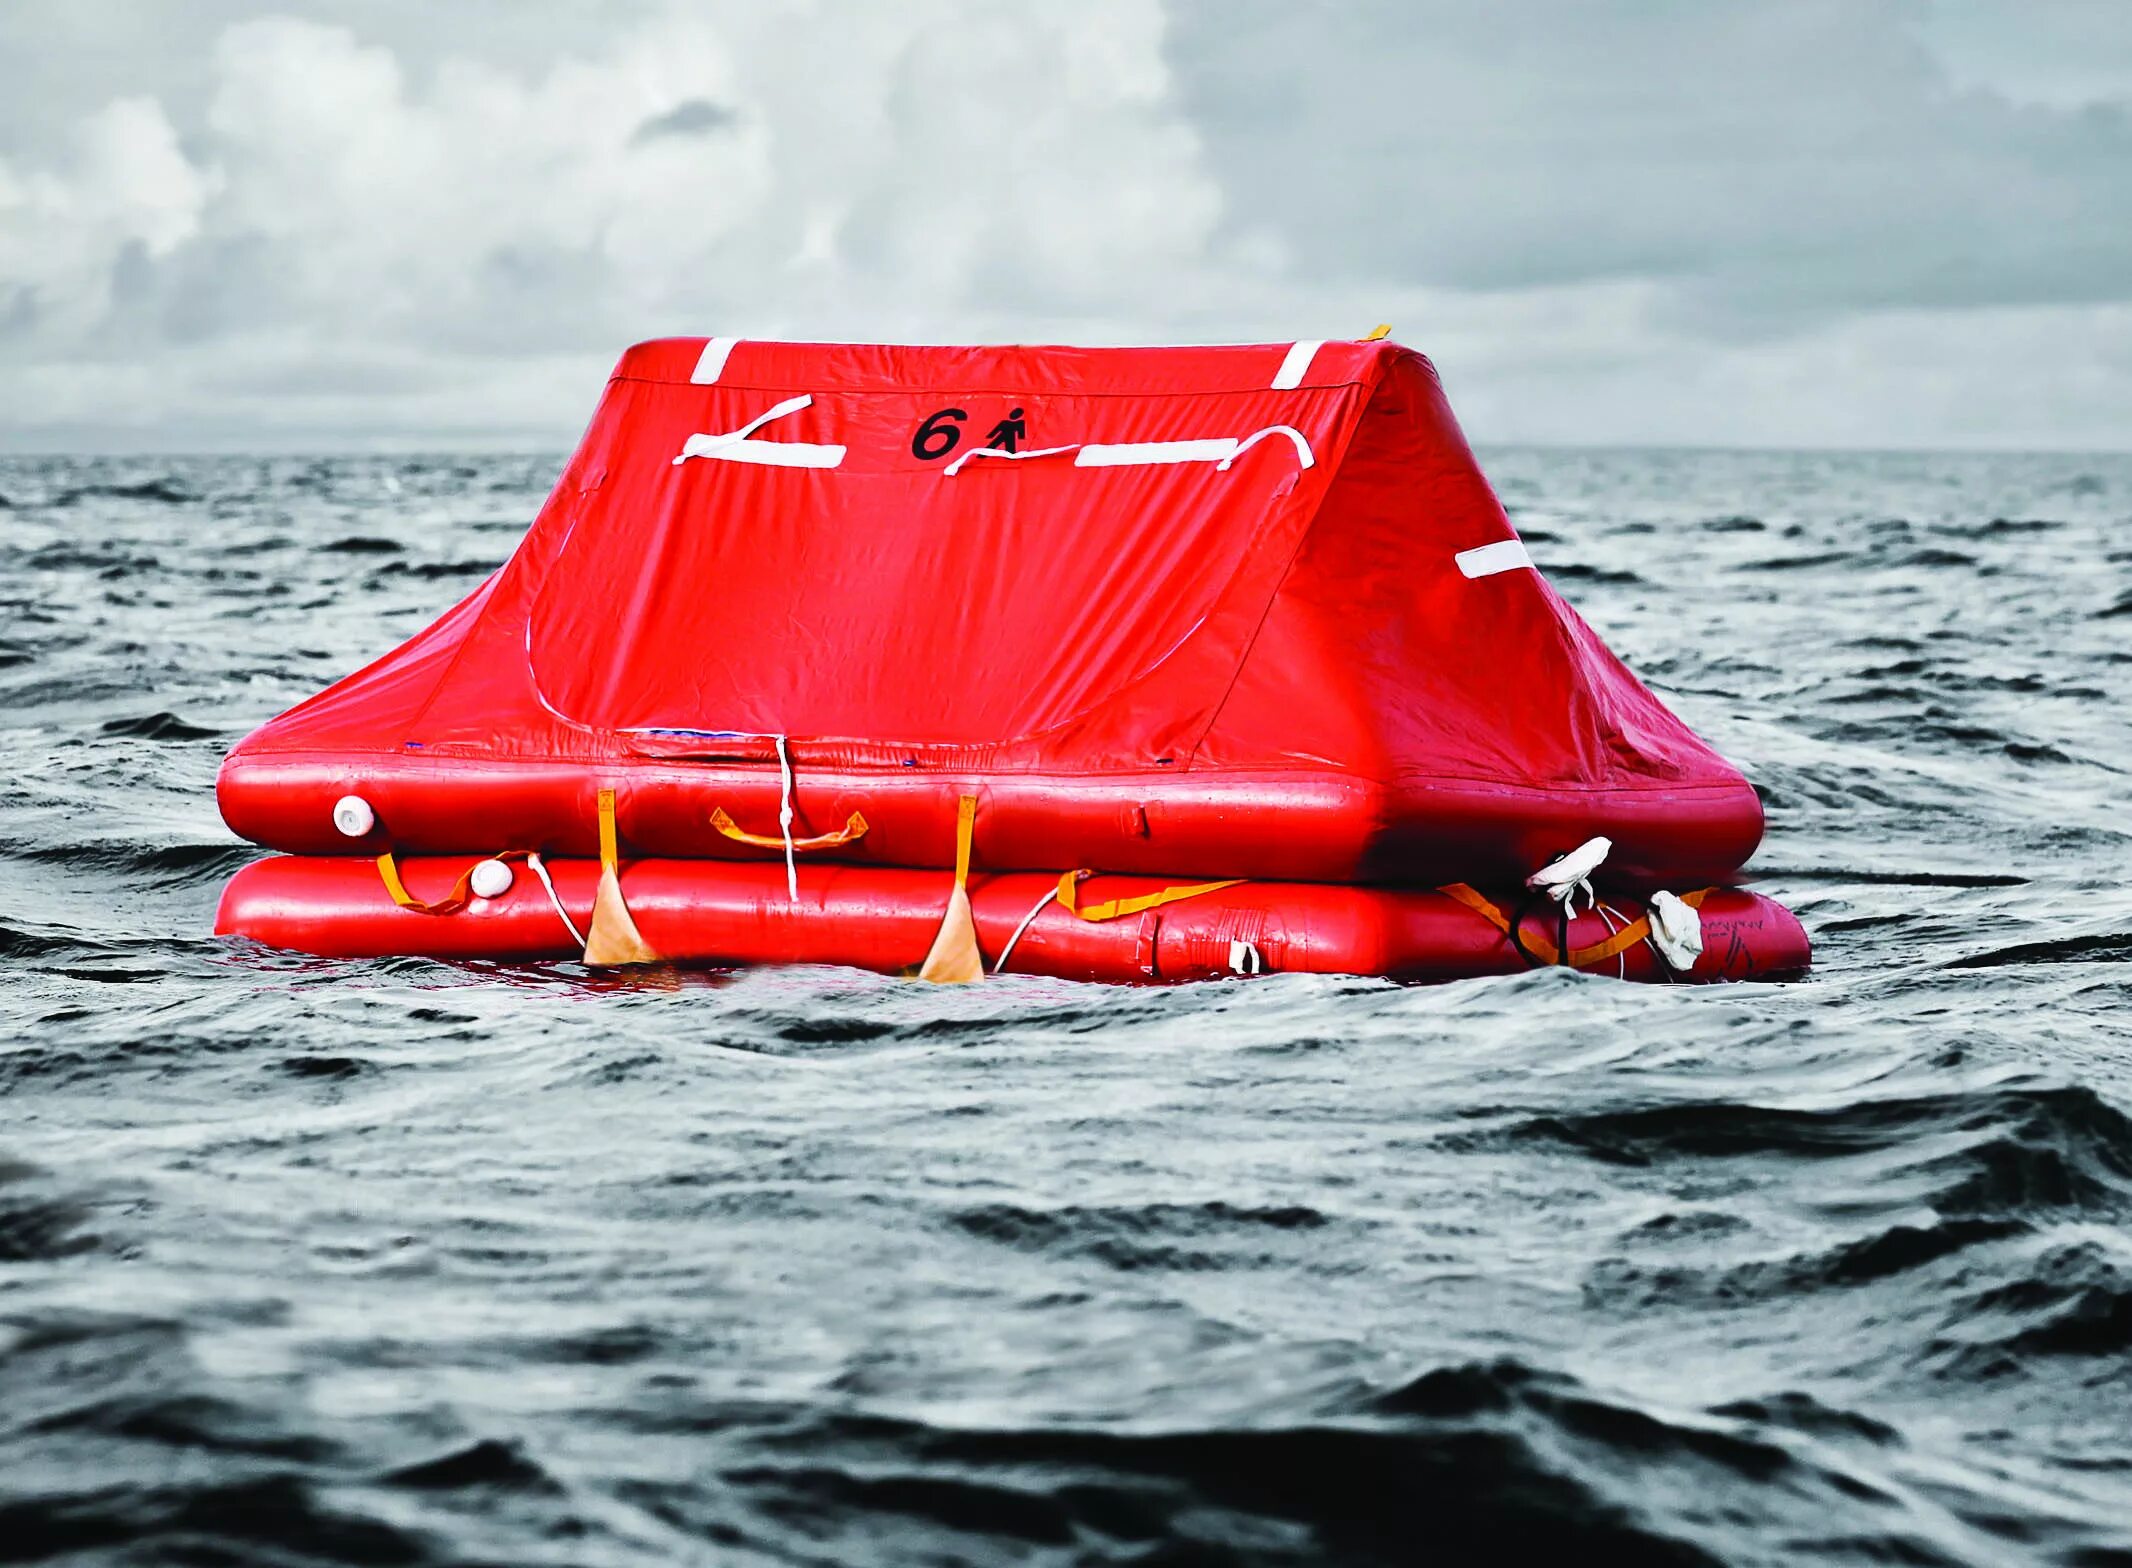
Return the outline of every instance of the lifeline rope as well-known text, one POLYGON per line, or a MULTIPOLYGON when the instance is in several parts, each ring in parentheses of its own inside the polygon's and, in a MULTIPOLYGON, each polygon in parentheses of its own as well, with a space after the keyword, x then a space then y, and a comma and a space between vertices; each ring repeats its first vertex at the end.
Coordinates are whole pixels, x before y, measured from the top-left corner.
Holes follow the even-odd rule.
POLYGON ((575 925, 538 853, 534 852, 527 854, 527 864, 543 885, 557 913, 577 948, 581 950, 586 946, 586 939, 575 925))
POLYGON ((991 971, 996 975, 1002 972, 1020 939, 1040 913, 1058 897, 1058 888, 1054 885, 1048 889, 1018 924, 991 971))
POLYGON ((796 869, 796 854, 793 835, 795 816, 793 801, 794 780, 785 737, 782 733, 774 738, 781 774, 781 801, 779 817, 787 870, 789 902, 799 903, 796 869))

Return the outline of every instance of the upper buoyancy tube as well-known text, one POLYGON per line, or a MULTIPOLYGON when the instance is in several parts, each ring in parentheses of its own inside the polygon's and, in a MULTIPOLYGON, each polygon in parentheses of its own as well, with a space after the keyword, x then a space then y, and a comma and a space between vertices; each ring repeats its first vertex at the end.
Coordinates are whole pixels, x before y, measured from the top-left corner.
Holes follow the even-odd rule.
POLYGON ((777 740, 794 765, 802 834, 862 812, 871 829, 837 856, 917 866, 951 864, 957 799, 980 794, 977 865, 1418 883, 1523 871, 1595 832, 1615 840, 1614 869, 1630 878, 1678 883, 1724 876, 1753 851, 1762 820, 1753 790, 1632 677, 1539 576, 1474 462, 1425 359, 1387 342, 1178 349, 906 348, 694 340, 649 342, 624 355, 584 441, 526 539, 494 579, 394 653, 266 725, 231 752, 218 787, 225 817, 240 834, 297 852, 346 852, 330 821, 333 800, 356 792, 377 810, 372 838, 417 851, 525 846, 583 854, 593 842, 592 792, 617 787, 623 835, 639 854, 756 856, 711 822, 773 823, 782 794, 777 740))

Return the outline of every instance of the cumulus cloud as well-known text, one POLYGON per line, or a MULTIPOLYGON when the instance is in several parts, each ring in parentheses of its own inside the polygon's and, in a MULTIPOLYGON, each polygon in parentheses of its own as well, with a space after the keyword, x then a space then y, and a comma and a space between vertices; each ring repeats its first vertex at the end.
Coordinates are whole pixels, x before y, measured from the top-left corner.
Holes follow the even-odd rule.
POLYGON ((212 181, 186 158, 160 105, 150 98, 114 100, 75 127, 69 154, 57 168, 19 170, 0 158, 0 313, 18 334, 38 334, 62 340, 93 327, 110 308, 123 265, 130 259, 160 260, 198 234, 212 181))
POLYGON ((2046 91, 2046 59, 2030 48, 2017 92, 1992 83, 1977 16, 1903 0, 1474 7, 1455 0, 1369 0, 1312 8, 1261 0, 1127 0, 1014 10, 934 0, 892 7, 798 0, 752 6, 408 4, 383 0, 342 21, 313 1, 203 0, 179 28, 165 10, 86 0, 62 19, 0 16, 0 44, 41 52, 67 90, 0 109, 0 365, 18 403, 0 440, 341 441, 379 433, 446 442, 492 431, 566 440, 619 346, 658 333, 1159 341, 1358 332, 1386 316, 1440 360, 1475 431, 1496 438, 2112 443, 2132 422, 2132 129, 2125 100, 2046 91), (127 90, 93 96, 91 11, 127 90))
POLYGON ((280 389, 266 413, 287 413, 289 381, 272 364, 300 365, 322 414, 361 390, 397 392, 423 362, 445 383, 473 368, 612 351, 647 333, 717 329, 920 336, 957 322, 1010 334, 1035 319, 1087 321, 1211 246, 1220 200, 1170 92, 1159 10, 1122 0, 1053 14, 1012 15, 937 5, 664 12, 617 31, 599 48, 529 73, 454 55, 418 77, 392 50, 339 25, 273 15, 231 25, 218 37, 196 152, 188 159, 153 103, 116 103, 85 130, 90 149, 72 166, 7 177, 32 208, 0 271, 26 317, 9 342, 84 419, 100 406, 147 416, 122 365, 95 372, 96 339, 196 363, 240 364, 280 389), (135 241, 152 262, 123 300, 112 288, 135 241), (66 243, 43 253, 26 242, 32 228, 61 231, 66 243))

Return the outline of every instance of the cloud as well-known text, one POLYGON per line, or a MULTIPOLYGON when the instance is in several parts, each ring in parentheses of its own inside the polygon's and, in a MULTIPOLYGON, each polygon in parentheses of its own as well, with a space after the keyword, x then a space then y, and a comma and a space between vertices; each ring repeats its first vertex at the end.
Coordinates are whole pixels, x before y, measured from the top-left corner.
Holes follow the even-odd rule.
MULTIPOLYGON (((341 26, 274 15, 230 25, 217 39, 197 150, 189 160, 153 104, 115 104, 90 126, 100 147, 124 130, 129 145, 0 186, 27 189, 37 223, 69 236, 57 255, 9 250, 0 272, 30 320, 14 346, 58 388, 102 351, 173 358, 172 403, 199 363, 245 363, 278 386, 268 417, 304 417, 273 362, 304 366, 318 406, 427 356, 446 380, 469 366, 582 353, 587 376, 635 337, 701 329, 921 336, 959 322, 1011 334, 1032 320, 1132 314, 1142 290, 1209 246, 1221 202, 1169 92, 1160 13, 1130 0, 1051 15, 972 12, 937 4, 894 8, 786 7, 774 13, 668 11, 616 32, 600 51, 527 73, 453 55, 418 75, 393 51, 341 26), (125 262, 131 240, 146 243, 147 268, 125 262)), ((158 417, 138 394, 109 402, 127 376, 79 374, 62 416, 158 417)))
POLYGON ((633 145, 664 136, 693 136, 729 129, 740 122, 736 111, 705 99, 687 99, 666 112, 651 117, 638 126, 631 139, 633 145))
MULTIPOLYGON (((1893 0, 1472 6, 1450 0, 1361 0, 1315 8, 1257 0, 1130 0, 1013 10, 932 0, 891 7, 794 0, 747 7, 415 5, 379 0, 351 27, 308 0, 271 15, 242 0, 200 0, 219 27, 159 22, 157 11, 46 25, 54 76, 70 88, 0 113, 0 362, 17 403, 0 441, 337 442, 388 432, 434 444, 513 431, 565 441, 622 344, 677 331, 935 340, 1271 338, 1362 330, 1384 318, 1438 358, 1475 433, 1496 439, 2123 443, 2132 412, 2132 133, 2125 101, 2084 101, 2032 46, 2002 91, 1979 13, 1893 0), (80 115, 93 35, 123 34, 124 92, 80 115)), ((0 43, 36 49, 35 18, 0 16, 0 43)))
POLYGON ((150 98, 113 100, 76 126, 69 158, 57 170, 21 170, 0 159, 0 315, 11 322, 10 338, 37 334, 61 338, 91 329, 109 308, 122 263, 137 273, 140 263, 165 259, 199 232, 213 180, 188 162, 160 105, 150 98))
POLYGON ((1959 89, 1911 25, 1914 8, 1830 0, 1751 6, 1675 3, 1597 7, 1578 0, 1523 0, 1514 18, 1458 0, 1356 0, 1332 9, 1243 0, 1222 7, 1186 6, 1172 44, 1186 103, 1203 127, 1223 186, 1263 198, 1231 210, 1234 227, 1272 240, 1292 270, 1487 291, 1630 279, 1661 280, 1711 330, 1765 330, 1812 314, 1885 308, 1999 306, 2126 298, 2132 271, 2132 120, 2123 106, 2023 107, 1984 89, 1959 89))

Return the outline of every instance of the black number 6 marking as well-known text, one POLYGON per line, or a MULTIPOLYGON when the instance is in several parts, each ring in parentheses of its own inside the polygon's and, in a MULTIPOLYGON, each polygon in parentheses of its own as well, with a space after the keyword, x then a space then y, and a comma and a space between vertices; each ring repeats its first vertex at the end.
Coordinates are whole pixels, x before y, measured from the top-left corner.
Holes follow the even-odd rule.
POLYGON ((968 417, 965 410, 957 408, 944 408, 927 417, 916 429, 911 444, 912 455, 923 461, 936 460, 945 456, 959 443, 961 433, 960 422, 968 417))

